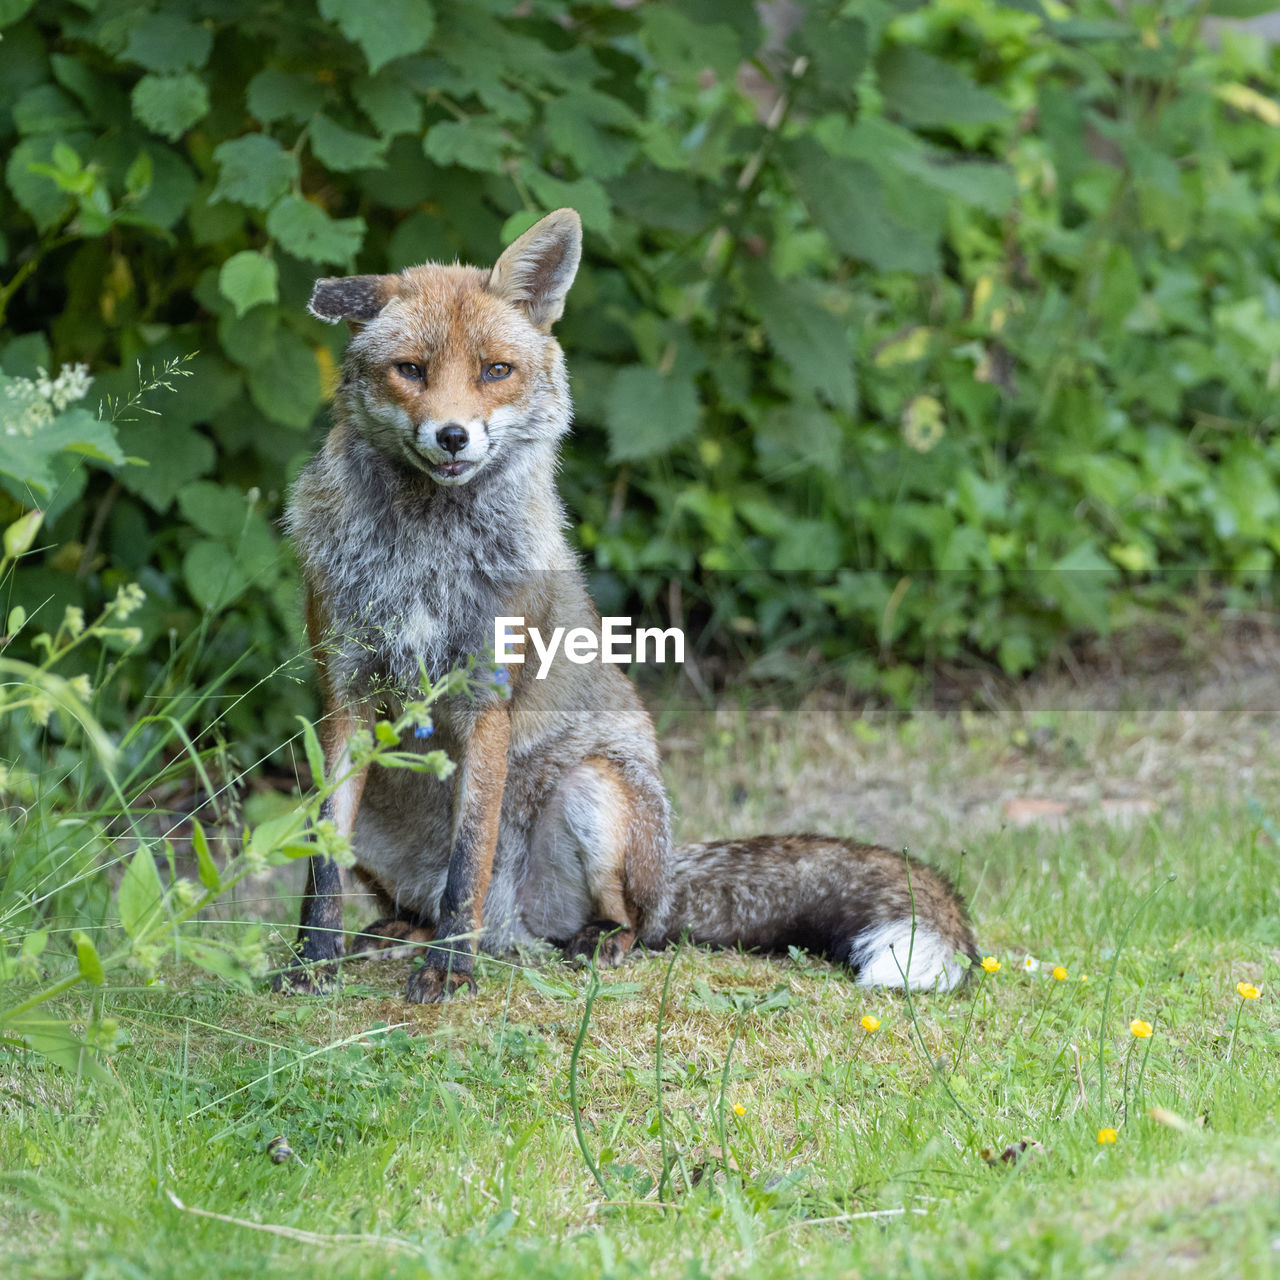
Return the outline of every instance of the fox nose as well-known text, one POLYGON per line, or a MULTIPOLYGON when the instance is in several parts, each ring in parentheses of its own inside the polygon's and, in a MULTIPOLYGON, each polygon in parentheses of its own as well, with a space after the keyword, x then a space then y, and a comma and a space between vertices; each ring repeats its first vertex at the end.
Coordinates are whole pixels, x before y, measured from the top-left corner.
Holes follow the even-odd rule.
POLYGON ((458 424, 451 423, 439 429, 436 437, 439 445, 454 456, 468 445, 468 432, 458 424))

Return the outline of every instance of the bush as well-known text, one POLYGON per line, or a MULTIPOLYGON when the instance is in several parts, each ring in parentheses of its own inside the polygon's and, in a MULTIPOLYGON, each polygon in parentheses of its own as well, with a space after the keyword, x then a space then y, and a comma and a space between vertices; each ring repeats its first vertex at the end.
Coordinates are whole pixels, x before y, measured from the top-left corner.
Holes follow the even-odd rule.
MULTIPOLYGON (((295 573, 278 540, 277 518, 288 478, 314 446, 343 338, 303 312, 315 275, 400 268, 430 257, 484 262, 542 212, 567 203, 582 212, 589 254, 562 328, 579 410, 563 483, 598 597, 610 611, 671 608, 673 579, 706 644, 785 661, 819 651, 857 682, 910 680, 901 663, 978 654, 1020 673, 1070 629, 1104 631, 1127 601, 1157 597, 1202 568, 1230 589, 1253 590, 1280 550, 1280 461, 1273 406, 1280 334, 1277 55, 1257 38, 1225 31, 1216 50, 1199 38, 1203 8, 961 0, 948 5, 809 3, 795 29, 761 30, 755 6, 732 0, 644 4, 398 0, 390 11, 339 0, 267 8, 241 0, 80 4, 16 0, 0 5, 0 134, 8 153, 0 223, 6 375, 86 361, 101 392, 120 397, 151 369, 198 350, 162 417, 119 425, 119 447, 146 467, 99 456, 61 474, 51 498, 8 482, 13 507, 47 505, 52 545, 16 575, 13 599, 28 608, 91 607, 134 577, 147 589, 145 685, 179 636, 219 614, 177 678, 237 664, 228 691, 252 687, 302 650, 295 573)), ((246 701, 226 713, 226 728, 251 751, 268 749, 308 704, 304 686, 276 677, 269 709, 246 701)))

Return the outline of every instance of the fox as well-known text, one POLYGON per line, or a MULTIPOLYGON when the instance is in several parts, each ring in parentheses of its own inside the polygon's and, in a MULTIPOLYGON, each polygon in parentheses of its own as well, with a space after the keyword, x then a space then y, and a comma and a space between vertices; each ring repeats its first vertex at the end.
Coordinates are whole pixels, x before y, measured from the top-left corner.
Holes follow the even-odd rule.
MULTIPOLYGON (((979 956, 965 903, 947 876, 904 852, 825 835, 801 834, 676 844, 654 726, 632 682, 617 663, 510 663, 507 683, 446 696, 433 705, 433 737, 410 748, 444 748, 457 767, 447 780, 423 772, 351 765, 352 735, 371 728, 379 708, 401 705, 430 681, 492 654, 495 620, 522 619, 511 645, 560 625, 602 629, 575 551, 555 478, 572 415, 565 356, 553 333, 582 258, 582 226, 576 211, 552 211, 514 240, 491 268, 430 263, 395 273, 319 279, 307 307, 315 318, 351 328, 327 437, 290 490, 285 518, 304 581, 306 625, 324 706, 319 728, 327 776, 343 779, 320 808, 355 852, 354 874, 376 898, 381 915, 361 933, 362 950, 412 951, 424 958, 406 979, 405 1000, 429 1004, 474 991, 477 951, 501 954, 539 940, 605 966, 620 964, 636 943, 656 949, 678 941, 775 953, 803 947, 847 965, 860 986, 951 990, 979 956)), ((328 857, 310 857, 293 960, 277 981, 287 991, 325 990, 345 952, 341 869, 328 857)))

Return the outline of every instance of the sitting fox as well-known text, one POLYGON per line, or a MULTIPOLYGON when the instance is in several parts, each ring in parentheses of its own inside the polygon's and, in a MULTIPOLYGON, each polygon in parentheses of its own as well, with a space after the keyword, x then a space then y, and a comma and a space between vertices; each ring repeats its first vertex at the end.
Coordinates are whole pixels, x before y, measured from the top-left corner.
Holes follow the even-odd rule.
MULTIPOLYGON (((437 701, 431 748, 443 747, 458 766, 451 779, 381 767, 350 776, 326 803, 326 813, 353 842, 357 872, 388 913, 364 932, 374 945, 423 944, 427 961, 408 978, 407 999, 431 1003, 472 988, 476 946, 497 952, 532 939, 550 939, 572 954, 617 964, 636 940, 653 947, 687 936, 698 943, 769 950, 806 946, 850 965, 862 985, 952 988, 977 954, 964 904, 945 876, 888 849, 810 834, 674 846, 653 723, 618 665, 553 662, 542 679, 531 662, 510 666, 509 690, 482 690, 437 701)), ((545 634, 562 625, 601 626, 565 531, 555 472, 572 413, 563 353, 552 333, 580 261, 582 226, 574 210, 548 214, 510 245, 491 270, 429 264, 394 274, 318 280, 310 304, 312 315, 352 327, 330 434, 291 492, 287 519, 307 584, 307 623, 323 689, 326 771, 342 774, 352 733, 372 724, 375 706, 416 694, 422 669, 433 679, 494 649, 495 620, 516 617, 545 634)), ((300 965, 286 971, 286 985, 307 992, 342 953, 340 870, 316 856, 310 863, 299 936, 300 965)))

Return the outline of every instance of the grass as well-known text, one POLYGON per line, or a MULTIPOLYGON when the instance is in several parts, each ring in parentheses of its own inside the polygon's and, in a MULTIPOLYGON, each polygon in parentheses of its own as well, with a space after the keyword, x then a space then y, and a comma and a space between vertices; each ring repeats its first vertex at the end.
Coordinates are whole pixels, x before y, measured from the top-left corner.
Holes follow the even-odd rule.
MULTIPOLYGON (((1274 1068, 1279 1041, 1280 903, 1276 880, 1280 770, 1256 709, 1196 713, 1103 712, 1063 705, 909 721, 858 721, 838 707, 811 706, 800 717, 739 706, 669 719, 670 770, 686 834, 819 827, 910 843, 962 878, 985 951, 1002 962, 954 995, 904 997, 859 991, 840 970, 804 955, 775 959, 688 949, 639 957, 599 979, 557 963, 482 962, 479 997, 437 1009, 402 1005, 403 961, 351 964, 341 994, 305 1001, 224 988, 192 968, 165 971, 164 984, 97 995, 128 1039, 109 1061, 118 1086, 86 1085, 32 1060, 0 1059, 0 1271, 11 1277, 286 1276, 310 1267, 327 1276, 533 1277, 1156 1276, 1270 1276, 1280 1269, 1280 1143, 1274 1068), (1062 829, 1001 825, 1009 796, 1038 793, 1072 798, 1062 829), (1101 822, 1097 802, 1111 795, 1143 798, 1150 810, 1120 826, 1101 822), (283 1134, 294 1158, 273 1164, 266 1146, 283 1134), (1263 992, 1245 1003, 1235 989, 1247 979, 1263 992), (1153 1025, 1149 1039, 1130 1033, 1134 1018, 1153 1025)), ((263 909, 290 932, 293 906, 284 894, 263 909)), ((90 998, 77 995, 63 1010, 89 1015, 90 998)))

